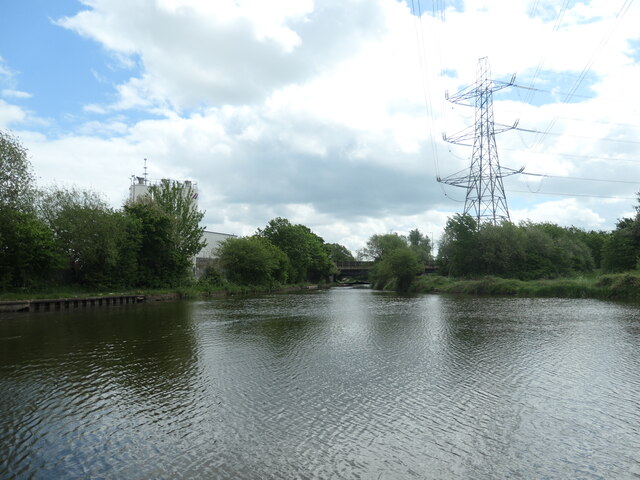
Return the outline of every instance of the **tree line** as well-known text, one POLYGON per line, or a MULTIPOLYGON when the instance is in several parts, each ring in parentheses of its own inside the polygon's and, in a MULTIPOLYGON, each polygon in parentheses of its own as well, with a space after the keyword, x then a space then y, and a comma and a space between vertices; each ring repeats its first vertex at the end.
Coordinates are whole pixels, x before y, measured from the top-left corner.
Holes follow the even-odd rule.
POLYGON ((353 259, 346 248, 337 244, 328 244, 319 236, 302 224, 293 224, 287 219, 278 217, 268 222, 264 229, 258 229, 254 235, 238 238, 230 238, 224 241, 217 251, 218 261, 213 267, 225 280, 241 285, 259 285, 272 287, 280 285, 313 282, 326 282, 330 276, 338 273, 336 262, 345 259, 353 259))
MULTIPOLYGON (((457 214, 448 219, 440 241, 435 263, 439 275, 456 278, 474 278, 490 276, 523 280, 551 279, 586 274, 596 271, 607 273, 625 272, 640 269, 640 204, 633 217, 619 220, 614 231, 589 231, 573 227, 562 227, 549 222, 535 223, 527 221, 516 224, 506 221, 496 225, 489 223, 478 225, 472 216, 457 214)), ((417 274, 425 273, 421 267, 427 257, 422 257, 421 261, 408 253, 411 235, 407 238, 392 234, 372 236, 361 253, 375 262, 370 274, 372 288, 387 288, 403 291, 409 290, 417 274)), ((417 230, 411 234, 419 235, 417 230)))
POLYGON ((73 188, 62 188, 54 186, 37 190, 26 150, 15 137, 0 130, 0 290, 40 289, 71 284, 91 288, 174 287, 187 280, 192 273, 192 258, 204 245, 199 223, 204 215, 193 207, 189 185, 165 181, 150 187, 147 195, 134 202, 128 202, 120 209, 112 209, 97 193, 73 188))
POLYGON ((456 215, 448 220, 440 245, 437 261, 442 274, 458 277, 467 277, 490 275, 526 280, 555 278, 587 273, 597 270, 608 273, 628 271, 638 269, 640 258, 640 211, 637 206, 634 218, 624 218, 618 221, 615 229, 611 232, 579 229, 575 227, 563 227, 547 222, 540 223, 524 222, 517 224, 506 222, 496 225, 488 223, 478 226, 473 218, 467 215, 456 215))
MULTIPOLYGON (((170 288, 194 285, 193 258, 205 245, 199 223, 205 214, 195 209, 189 184, 166 181, 149 187, 148 193, 134 201, 128 201, 119 209, 113 209, 97 193, 80 189, 53 187, 37 190, 27 151, 14 136, 0 130, 0 290, 30 289, 34 290, 71 285, 93 289, 116 288, 170 288)), ((252 236, 226 239, 217 251, 218 258, 199 281, 201 285, 223 287, 227 284, 266 286, 270 288, 285 284, 326 281, 331 275, 337 273, 336 262, 354 260, 350 252, 342 245, 328 244, 304 225, 294 224, 283 218, 275 218, 252 236)))
MULTIPOLYGON (((119 209, 113 209, 96 193, 79 189, 52 187, 37 190, 26 150, 14 136, 0 130, 0 290, 48 287, 73 284, 93 288, 177 287, 193 281, 193 258, 204 246, 200 222, 204 214, 193 207, 189 185, 165 181, 149 188, 149 194, 134 202, 129 200, 119 209)), ((405 236, 393 233, 373 235, 357 253, 357 259, 374 261, 369 278, 373 288, 407 291, 417 276, 424 273, 426 265, 436 265, 440 275, 467 278, 488 275, 525 280, 563 277, 595 271, 618 272, 640 268, 640 204, 633 217, 620 219, 612 232, 588 231, 573 227, 562 227, 552 223, 508 222, 478 225, 472 217, 458 214, 448 219, 434 259, 430 239, 415 228, 405 236)), ((329 244, 307 227, 279 217, 249 236, 228 239, 218 248, 217 259, 201 281, 211 285, 235 284, 272 286, 308 282, 321 282, 338 273, 336 263, 356 260, 347 248, 338 244, 329 244)))

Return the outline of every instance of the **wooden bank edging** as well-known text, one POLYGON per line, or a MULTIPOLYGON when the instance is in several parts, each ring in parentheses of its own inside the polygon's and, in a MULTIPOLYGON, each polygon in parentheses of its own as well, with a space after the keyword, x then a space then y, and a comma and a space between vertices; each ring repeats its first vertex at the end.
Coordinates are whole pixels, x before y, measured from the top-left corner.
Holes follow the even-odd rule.
POLYGON ((135 303, 140 303, 146 301, 146 295, 120 295, 93 297, 67 298, 55 299, 39 299, 27 300, 5 301, 0 301, 0 313, 11 312, 30 312, 67 310, 75 308, 102 306, 112 306, 135 303))
MULTIPOLYGON (((25 312, 64 311, 85 307, 95 307, 112 306, 137 303, 158 301, 179 300, 186 297, 177 292, 171 293, 143 294, 112 295, 71 298, 47 299, 30 299, 22 300, 0 301, 0 313, 25 312)), ((283 293, 298 291, 315 290, 328 287, 316 285, 306 285, 304 286, 291 286, 277 290, 283 293)), ((259 293, 276 293, 274 292, 253 292, 233 293, 225 291, 203 296, 206 298, 232 296, 239 294, 244 295, 259 293)))

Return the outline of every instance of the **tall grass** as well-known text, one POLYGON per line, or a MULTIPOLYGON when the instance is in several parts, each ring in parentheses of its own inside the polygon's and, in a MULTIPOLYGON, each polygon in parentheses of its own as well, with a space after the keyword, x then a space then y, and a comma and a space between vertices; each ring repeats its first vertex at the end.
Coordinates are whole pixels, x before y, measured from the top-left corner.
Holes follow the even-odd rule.
POLYGON ((533 297, 592 298, 640 300, 640 272, 635 271, 625 273, 586 277, 582 276, 565 278, 526 281, 489 276, 473 279, 453 279, 436 275, 423 276, 416 279, 411 288, 411 292, 430 293, 435 292, 478 295, 507 295, 533 297))

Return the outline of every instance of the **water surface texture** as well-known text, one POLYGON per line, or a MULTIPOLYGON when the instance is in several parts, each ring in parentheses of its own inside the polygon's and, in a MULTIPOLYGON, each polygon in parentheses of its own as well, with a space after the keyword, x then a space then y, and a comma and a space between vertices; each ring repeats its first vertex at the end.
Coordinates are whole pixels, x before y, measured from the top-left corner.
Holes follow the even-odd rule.
POLYGON ((245 479, 562 478, 640 478, 640 312, 637 306, 589 300, 486 298, 427 296, 406 297, 358 289, 334 289, 318 292, 250 298, 124 306, 114 308, 0 317, 0 478, 214 478, 245 479))

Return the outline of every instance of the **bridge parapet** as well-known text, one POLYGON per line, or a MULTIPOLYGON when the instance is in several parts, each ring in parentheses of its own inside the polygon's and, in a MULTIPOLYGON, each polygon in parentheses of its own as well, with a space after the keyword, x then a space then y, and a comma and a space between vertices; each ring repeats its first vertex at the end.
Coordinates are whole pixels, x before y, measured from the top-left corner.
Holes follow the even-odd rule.
POLYGON ((337 267, 341 270, 368 270, 374 265, 374 261, 352 261, 350 262, 337 262, 337 267))

